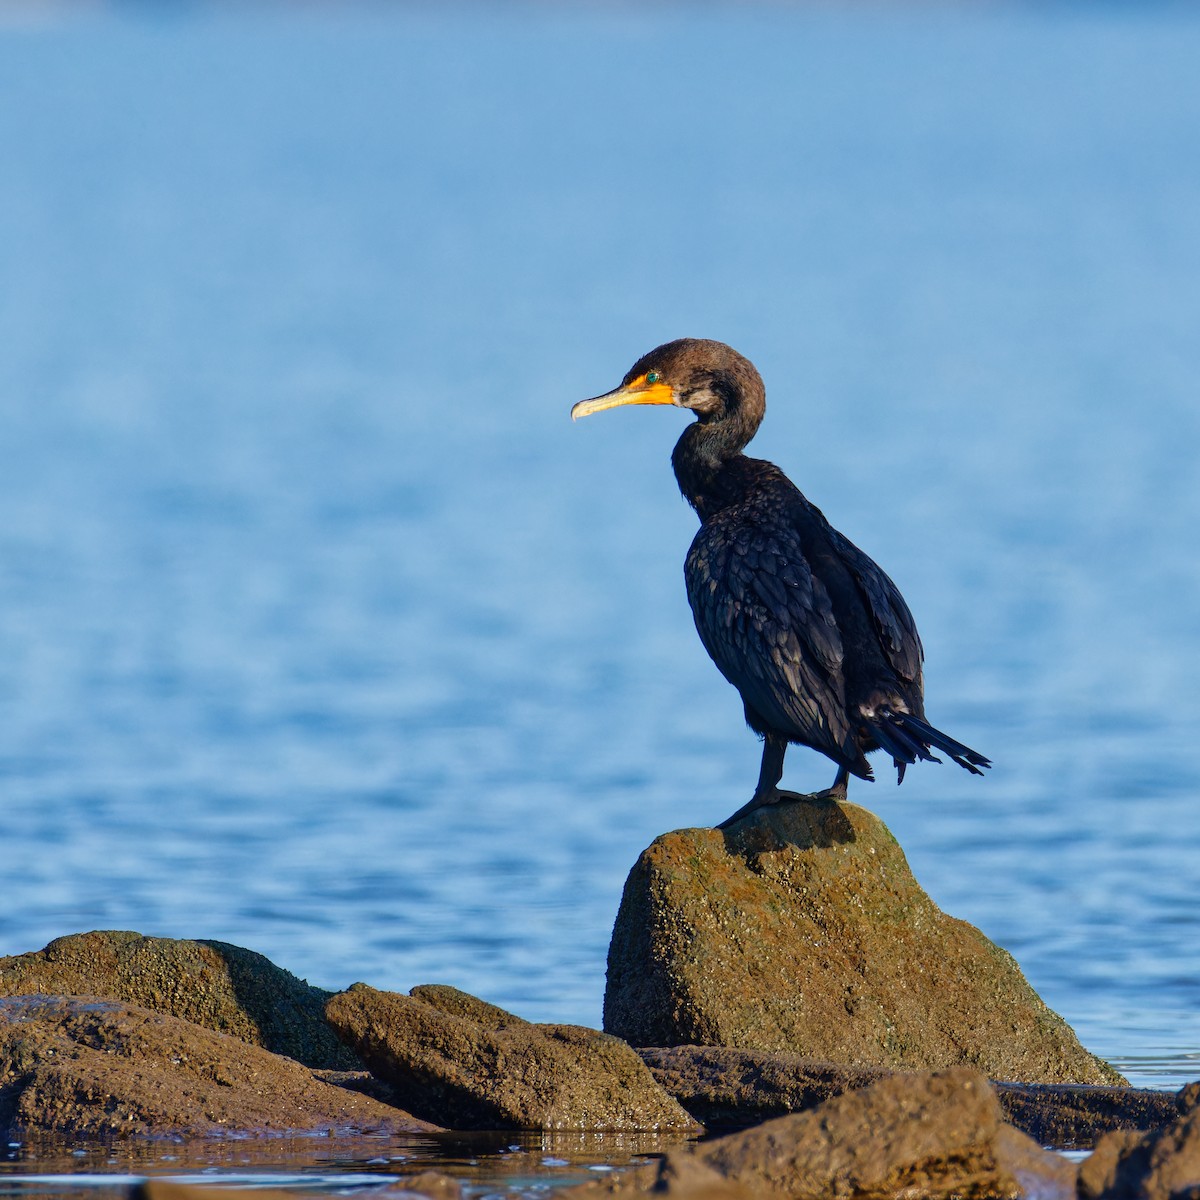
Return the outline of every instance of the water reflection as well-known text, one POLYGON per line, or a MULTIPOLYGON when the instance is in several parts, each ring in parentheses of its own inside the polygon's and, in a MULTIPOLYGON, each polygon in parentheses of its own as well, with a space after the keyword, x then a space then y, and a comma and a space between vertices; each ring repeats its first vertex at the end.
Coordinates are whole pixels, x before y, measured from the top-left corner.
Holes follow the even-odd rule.
POLYGON ((501 1132, 408 1138, 299 1138, 121 1141, 64 1145, 60 1140, 37 1140, 10 1147, 0 1165, 0 1195, 49 1195, 69 1197, 124 1196, 130 1186, 148 1176, 215 1186, 272 1186, 309 1193, 336 1193, 400 1186, 406 1177, 435 1168, 474 1192, 528 1193, 563 1187, 660 1155, 689 1139, 651 1134, 603 1133, 525 1133, 501 1132))

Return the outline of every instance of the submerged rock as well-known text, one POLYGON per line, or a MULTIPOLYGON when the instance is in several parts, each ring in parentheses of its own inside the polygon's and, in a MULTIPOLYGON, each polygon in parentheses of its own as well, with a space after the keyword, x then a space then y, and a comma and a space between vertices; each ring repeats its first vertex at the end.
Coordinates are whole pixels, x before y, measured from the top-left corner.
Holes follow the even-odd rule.
POLYGON ((168 1014, 285 1055, 311 1067, 352 1070, 362 1065, 338 1040, 323 1017, 324 1004, 332 993, 312 986, 274 964, 261 954, 222 942, 147 937, 131 931, 96 931, 57 938, 40 951, 0 958, 0 996, 32 995, 84 995, 118 1000, 168 1014))
POLYGON ((627 1044, 597 1031, 576 1026, 533 1024, 450 987, 423 987, 407 996, 358 985, 330 999, 326 1011, 330 1022, 376 1074, 393 1088, 401 1104, 437 1123, 458 1129, 495 1129, 694 1130, 696 1122, 656 1084, 645 1064, 627 1044))
POLYGON ((638 1046, 714 1045, 790 1053, 854 1066, 909 1070, 970 1065, 999 1080, 1123 1085, 1120 1073, 1084 1049, 1066 1022, 1041 1002, 1011 957, 971 925, 943 914, 916 883, 902 851, 882 822, 859 806, 800 798, 758 811, 727 830, 689 829, 662 835, 644 852, 627 880, 609 952, 604 1029, 638 1046))
MULTIPOLYGON (((787 1054, 719 1047, 642 1048, 639 1052, 659 1083, 710 1131, 744 1127, 790 1112, 803 1111, 844 1092, 861 1088, 892 1073, 881 1068, 851 1067, 787 1054)), ((1104 1133, 1124 1129, 1146 1132, 1169 1124, 1177 1114, 1176 1096, 1157 1091, 1089 1085, 992 1083, 1007 1121, 1042 1145, 1063 1149, 1091 1148, 1104 1133)))
POLYGON ((38 1131, 75 1136, 147 1135, 208 1136, 226 1134, 340 1131, 425 1132, 435 1127, 368 1096, 317 1080, 312 1071, 289 1059, 168 1015, 104 998, 25 996, 0 999, 0 1128, 10 1139, 38 1131))

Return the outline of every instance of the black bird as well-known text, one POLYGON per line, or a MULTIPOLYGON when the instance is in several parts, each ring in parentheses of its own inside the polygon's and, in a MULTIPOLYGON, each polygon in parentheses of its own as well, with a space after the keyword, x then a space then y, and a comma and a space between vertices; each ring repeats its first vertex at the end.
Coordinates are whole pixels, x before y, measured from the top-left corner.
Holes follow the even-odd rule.
POLYGON ((684 564, 687 593, 701 641, 724 676, 741 693, 748 725, 765 739, 760 775, 752 799, 719 827, 789 795, 778 788, 788 743, 807 745, 832 759, 839 768, 828 798, 844 799, 849 775, 873 780, 866 754, 880 748, 890 753, 902 782, 906 766, 918 760, 935 761, 934 747, 975 775, 991 761, 928 724, 924 715, 921 642, 910 611, 895 585, 876 563, 836 530, 775 465, 743 454, 765 413, 765 387, 754 364, 725 344, 710 340, 679 338, 640 357, 615 390, 573 406, 572 419, 618 406, 640 404, 676 405, 697 414, 673 450, 672 463, 679 487, 702 521, 684 564))

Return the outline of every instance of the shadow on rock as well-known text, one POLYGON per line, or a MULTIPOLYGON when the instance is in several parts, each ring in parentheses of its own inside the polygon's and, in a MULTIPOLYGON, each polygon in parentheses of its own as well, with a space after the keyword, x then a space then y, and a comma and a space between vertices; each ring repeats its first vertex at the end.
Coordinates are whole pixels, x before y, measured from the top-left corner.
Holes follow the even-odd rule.
POLYGON ((751 842, 759 852, 781 848, 789 844, 799 849, 826 848, 855 842, 856 836, 854 826, 838 801, 818 796, 781 791, 780 807, 794 808, 793 819, 784 825, 756 820, 757 812, 740 820, 730 827, 721 831, 727 851, 732 854, 743 853, 751 842))

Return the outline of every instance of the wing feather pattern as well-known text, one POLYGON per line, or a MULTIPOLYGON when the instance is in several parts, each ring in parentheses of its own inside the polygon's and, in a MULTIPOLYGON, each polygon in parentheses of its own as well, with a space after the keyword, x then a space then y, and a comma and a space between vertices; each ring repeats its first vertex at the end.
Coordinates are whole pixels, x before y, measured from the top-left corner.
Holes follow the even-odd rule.
POLYGON ((684 564, 687 591, 700 639, 725 678, 738 689, 747 707, 773 729, 834 756, 840 756, 848 734, 840 670, 844 651, 828 594, 797 547, 795 536, 749 525, 723 513, 701 527, 684 564))
POLYGON ((871 616, 880 640, 880 644, 891 667, 902 680, 920 686, 922 675, 923 648, 912 614, 896 586, 883 570, 866 554, 830 525, 829 534, 840 556, 854 577, 871 616))

